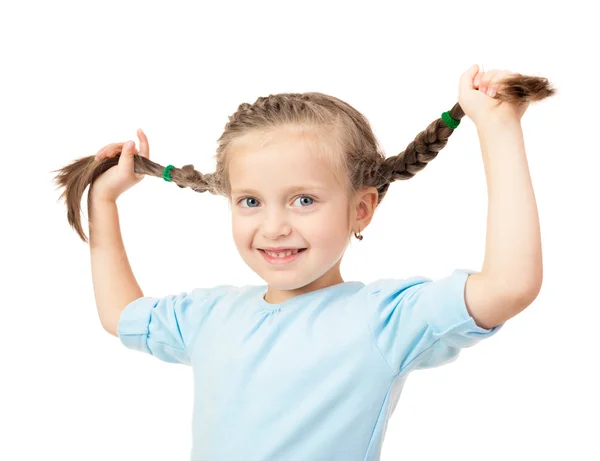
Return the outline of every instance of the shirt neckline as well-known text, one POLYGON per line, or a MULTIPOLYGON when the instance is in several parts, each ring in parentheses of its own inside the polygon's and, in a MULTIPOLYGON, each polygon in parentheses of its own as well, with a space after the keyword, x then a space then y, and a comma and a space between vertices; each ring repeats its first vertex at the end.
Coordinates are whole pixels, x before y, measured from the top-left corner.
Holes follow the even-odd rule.
POLYGON ((354 286, 359 285, 364 286, 363 282, 355 281, 347 281, 327 286, 323 288, 300 294, 294 297, 277 304, 267 302, 264 298, 268 290, 268 285, 261 285, 258 291, 259 299, 259 303, 261 310, 266 310, 271 311, 278 310, 285 308, 316 295, 320 295, 334 289, 339 289, 342 287, 354 286))

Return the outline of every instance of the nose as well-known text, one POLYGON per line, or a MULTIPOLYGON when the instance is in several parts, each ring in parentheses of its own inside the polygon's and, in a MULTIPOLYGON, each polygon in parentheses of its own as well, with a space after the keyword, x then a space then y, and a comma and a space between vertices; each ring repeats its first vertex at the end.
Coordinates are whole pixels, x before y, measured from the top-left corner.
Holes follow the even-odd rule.
POLYGON ((264 214, 264 218, 261 225, 261 232, 264 237, 274 240, 282 236, 285 236, 289 234, 292 229, 285 211, 275 209, 271 209, 264 214))

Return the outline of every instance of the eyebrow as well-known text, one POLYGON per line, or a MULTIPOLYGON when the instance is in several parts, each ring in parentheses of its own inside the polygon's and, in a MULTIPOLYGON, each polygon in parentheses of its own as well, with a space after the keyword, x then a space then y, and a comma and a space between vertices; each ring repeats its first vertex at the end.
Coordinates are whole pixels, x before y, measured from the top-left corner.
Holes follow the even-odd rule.
MULTIPOLYGON (((286 193, 293 193, 304 190, 324 190, 325 188, 321 186, 315 185, 298 185, 294 186, 287 187, 286 193)), ((244 194, 246 193, 256 195, 260 195, 260 192, 253 189, 245 188, 238 188, 231 191, 232 194, 244 194)))

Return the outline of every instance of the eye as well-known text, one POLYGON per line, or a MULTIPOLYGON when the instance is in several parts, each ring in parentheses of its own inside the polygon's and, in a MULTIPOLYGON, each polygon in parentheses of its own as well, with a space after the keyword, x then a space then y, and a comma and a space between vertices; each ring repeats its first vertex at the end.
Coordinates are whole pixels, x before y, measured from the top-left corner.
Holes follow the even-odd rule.
POLYGON ((298 200, 298 199, 302 200, 303 199, 308 199, 303 201, 304 205, 310 206, 311 205, 314 203, 314 199, 312 197, 308 196, 300 196, 296 199, 298 200))
MULTIPOLYGON (((259 201, 253 197, 244 197, 239 199, 237 203, 242 207, 251 208, 255 208, 259 205, 259 201)), ((300 207, 306 207, 312 205, 315 201, 315 199, 309 196, 300 196, 295 199, 294 203, 301 199, 301 203, 300 207)))
MULTIPOLYGON (((238 201, 238 204, 246 204, 249 205, 248 208, 253 208, 257 206, 258 202, 259 201, 252 197, 244 197, 238 201), (256 204, 256 206, 252 205, 249 204, 252 203, 256 204)), ((243 205, 241 206, 244 207, 243 205)))

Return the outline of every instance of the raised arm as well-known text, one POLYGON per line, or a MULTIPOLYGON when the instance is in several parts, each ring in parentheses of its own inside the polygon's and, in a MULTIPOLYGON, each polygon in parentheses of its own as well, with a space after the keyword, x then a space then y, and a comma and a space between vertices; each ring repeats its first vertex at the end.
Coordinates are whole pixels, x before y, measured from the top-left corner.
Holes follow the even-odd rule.
MULTIPOLYGON (((144 176, 135 174, 133 160, 133 156, 138 153, 134 143, 129 142, 122 145, 118 143, 107 146, 99 151, 95 158, 99 160, 121 154, 117 165, 112 167, 100 175, 91 185, 89 195, 90 199, 89 216, 90 250, 93 285, 99 317, 104 329, 113 335, 118 337, 117 328, 122 311, 133 301, 144 296, 132 272, 125 249, 122 238, 116 201, 121 194, 142 180, 144 176)), ((140 148, 139 155, 149 158, 149 143, 143 131, 139 128, 140 148)))
POLYGON ((518 314, 533 302, 541 290, 543 270, 540 228, 536 202, 528 165, 522 129, 520 121, 529 103, 495 105, 494 92, 502 83, 508 71, 490 71, 473 80, 473 69, 463 75, 461 82, 462 97, 475 122, 480 141, 488 191, 488 216, 485 255, 481 273, 470 275, 466 282, 465 297, 467 309, 478 325, 488 329, 499 325, 518 314), (489 88, 492 93, 483 93, 489 88), (473 83, 479 90, 472 88, 473 83))
POLYGON ((92 191, 90 215, 90 249, 92 276, 94 292, 99 317, 104 330, 117 337, 117 326, 122 311, 129 303, 143 296, 142 292, 134 276, 123 244, 116 201, 95 197, 92 191))

